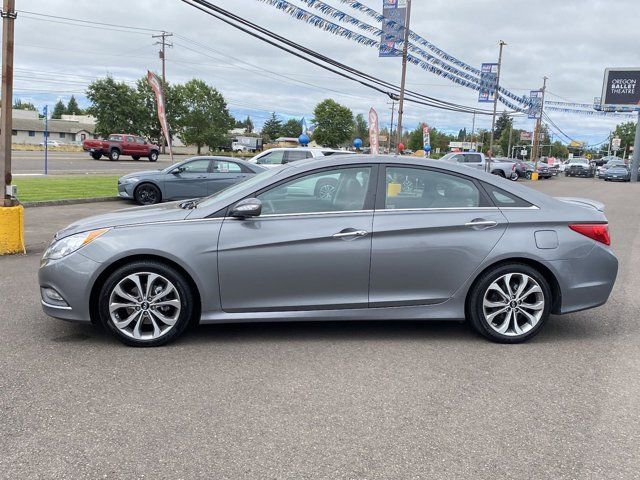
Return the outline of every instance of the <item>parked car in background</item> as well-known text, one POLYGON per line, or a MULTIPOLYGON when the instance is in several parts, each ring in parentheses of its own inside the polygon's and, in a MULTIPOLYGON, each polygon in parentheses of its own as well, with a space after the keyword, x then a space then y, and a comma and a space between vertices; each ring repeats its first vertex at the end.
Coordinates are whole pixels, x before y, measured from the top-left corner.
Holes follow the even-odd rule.
POLYGON ((514 163, 515 167, 514 168, 514 172, 510 179, 514 181, 516 181, 520 178, 526 178, 527 166, 526 162, 523 161, 518 159, 511 159, 514 163))
MULTIPOLYGON (((538 174, 538 178, 547 179, 552 178, 553 174, 550 169, 548 165, 542 162, 538 162, 537 169, 538 174)), ((532 174, 536 169, 534 162, 526 162, 526 173, 525 175, 527 179, 532 179, 532 174)))
POLYGON ((312 158, 318 158, 335 155, 352 155, 355 153, 350 151, 325 148, 297 147, 286 148, 288 147, 283 147, 279 148, 272 148, 258 154, 249 160, 250 163, 254 163, 268 168, 272 168, 277 166, 295 161, 312 158))
POLYGON ((597 165, 595 166, 602 166, 611 161, 623 161, 623 159, 615 155, 609 155, 598 159, 592 161, 597 165))
POLYGON ((263 139, 258 137, 244 136, 240 136, 233 139, 231 146, 232 151, 237 152, 256 152, 263 149, 263 139))
MULTIPOLYGON (((451 152, 442 157, 440 160, 449 163, 457 163, 469 167, 475 168, 479 170, 486 171, 487 167, 487 160, 484 154, 479 152, 451 152)), ((515 169, 515 163, 510 159, 506 159, 497 157, 491 160, 491 173, 506 178, 510 178, 514 175, 515 169)))
POLYGON ((631 178, 631 174, 630 168, 623 164, 621 165, 617 164, 610 167, 604 172, 603 177, 605 181, 615 181, 630 182, 631 178))
POLYGON ((606 163, 602 165, 597 167, 596 173, 598 178, 603 178, 606 171, 610 168, 616 166, 625 166, 626 162, 618 157, 614 157, 606 162, 606 163))
POLYGON ((100 140, 88 139, 83 141, 83 150, 88 151, 93 159, 98 160, 103 156, 107 156, 110 160, 115 161, 119 160, 121 156, 131 156, 134 160, 138 160, 143 157, 148 158, 150 162, 156 162, 160 151, 159 147, 138 136, 127 134, 112 134, 105 140, 100 140))
POLYGON ((618 262, 610 247, 609 225, 601 203, 585 199, 562 199, 453 163, 412 157, 357 155, 315 159, 272 169, 202 200, 123 210, 82 220, 58 232, 40 262, 39 281, 43 312, 65 320, 100 323, 120 341, 133 346, 158 346, 176 339, 193 323, 207 323, 324 320, 467 320, 476 331, 491 340, 506 343, 524 342, 539 332, 551 314, 561 315, 599 306, 607 301, 616 280, 618 262), (339 184, 333 197, 322 197, 306 187, 333 175, 339 184), (402 191, 396 178, 416 178, 412 188, 402 191))
MULTIPOLYGON (((63 144, 65 143, 54 140, 49 140, 47 143, 49 147, 59 147, 65 145, 63 144)), ((45 142, 40 142, 39 146, 45 146, 45 142)))
POLYGON ((226 157, 218 157, 202 156, 191 158, 162 170, 137 172, 123 176, 118 181, 118 193, 121 198, 130 199, 141 205, 150 205, 165 201, 198 198, 213 194, 265 170, 263 167, 238 159, 233 159, 226 157))
POLYGON ((571 159, 565 168, 565 173, 564 171, 566 177, 576 177, 574 176, 592 178, 595 176, 595 166, 589 159, 585 158, 578 157, 571 159))

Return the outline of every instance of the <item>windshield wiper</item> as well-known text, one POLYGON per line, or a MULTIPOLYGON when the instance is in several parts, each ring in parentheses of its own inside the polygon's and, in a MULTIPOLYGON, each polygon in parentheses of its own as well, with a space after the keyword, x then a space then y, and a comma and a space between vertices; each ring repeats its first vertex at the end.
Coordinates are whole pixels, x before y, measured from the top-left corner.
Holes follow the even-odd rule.
POLYGON ((196 200, 188 200, 190 201, 186 201, 179 204, 179 207, 183 209, 193 209, 197 208, 198 201, 196 200))

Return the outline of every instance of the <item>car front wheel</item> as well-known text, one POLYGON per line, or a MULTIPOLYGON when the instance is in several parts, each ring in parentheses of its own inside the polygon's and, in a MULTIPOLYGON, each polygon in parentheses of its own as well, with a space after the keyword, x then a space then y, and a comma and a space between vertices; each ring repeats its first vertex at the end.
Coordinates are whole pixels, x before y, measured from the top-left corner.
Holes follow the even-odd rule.
POLYGON ((468 309, 471 324, 477 332, 493 341, 501 343, 520 343, 535 336, 549 317, 552 300, 551 290, 547 281, 537 270, 525 264, 513 263, 497 267, 482 275, 471 290, 469 298, 468 309))
POLYGON ((134 194, 134 198, 137 203, 141 205, 151 205, 159 203, 161 201, 162 197, 161 193, 158 187, 152 184, 148 183, 144 183, 136 188, 134 194))
POLYGON ((176 270, 159 262, 151 261, 139 261, 122 267, 113 272, 101 288, 99 300, 99 312, 100 320, 104 327, 123 343, 138 347, 150 347, 163 345, 172 341, 180 335, 189 324, 193 313, 194 296, 186 279, 176 270))

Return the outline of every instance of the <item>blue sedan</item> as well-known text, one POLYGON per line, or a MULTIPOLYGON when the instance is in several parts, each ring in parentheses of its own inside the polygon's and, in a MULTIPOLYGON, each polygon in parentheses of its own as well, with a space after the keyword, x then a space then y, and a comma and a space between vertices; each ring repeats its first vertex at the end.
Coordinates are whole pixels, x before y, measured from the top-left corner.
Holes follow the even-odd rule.
POLYGON ((201 156, 191 158, 162 170, 146 171, 129 174, 122 177, 118 180, 118 194, 122 198, 135 200, 139 205, 150 205, 165 201, 197 198, 207 196, 215 193, 265 170, 262 166, 241 160, 224 157, 201 156))

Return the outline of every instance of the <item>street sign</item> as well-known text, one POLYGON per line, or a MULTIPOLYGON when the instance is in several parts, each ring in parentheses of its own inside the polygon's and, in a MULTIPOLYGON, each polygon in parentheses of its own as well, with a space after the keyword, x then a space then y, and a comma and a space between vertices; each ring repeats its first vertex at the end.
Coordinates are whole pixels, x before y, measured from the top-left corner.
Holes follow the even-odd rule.
POLYGON ((534 91, 530 91, 530 104, 528 112, 528 119, 537 119, 541 116, 542 102, 542 90, 536 90, 534 91))
POLYGON ((609 107, 640 106, 640 68, 610 68, 605 70, 602 94, 602 107, 609 107))
POLYGON ((521 150, 520 154, 522 157, 526 157, 528 153, 529 152, 525 149, 521 150))
POLYGON ((499 66, 498 63, 483 63, 481 66, 481 73, 480 78, 481 82, 478 99, 478 103, 493 103, 495 100, 497 79, 499 66))
POLYGON ((617 137, 615 138, 613 138, 612 141, 611 146, 612 150, 616 151, 620 149, 621 143, 621 139, 617 137))

